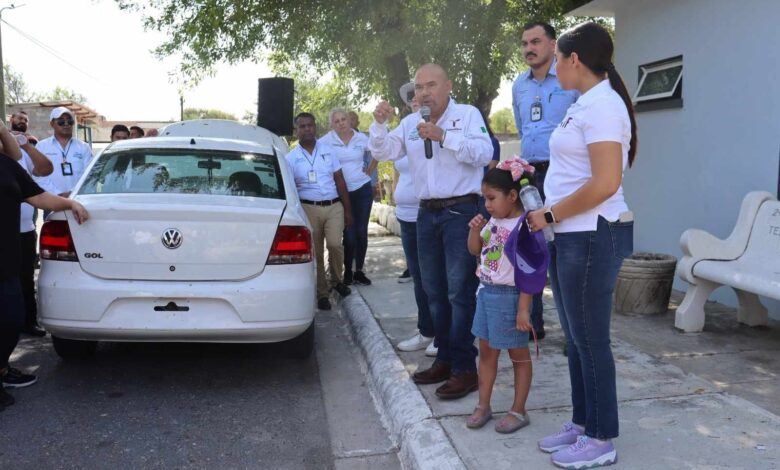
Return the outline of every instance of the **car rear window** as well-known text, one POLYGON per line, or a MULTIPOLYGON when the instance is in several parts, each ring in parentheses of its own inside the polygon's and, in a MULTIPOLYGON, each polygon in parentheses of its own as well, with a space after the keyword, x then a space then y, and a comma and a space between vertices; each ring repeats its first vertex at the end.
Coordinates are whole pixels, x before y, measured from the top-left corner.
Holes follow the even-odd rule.
POLYGON ((272 155, 223 151, 176 149, 136 149, 131 150, 103 152, 91 170, 78 194, 162 193, 184 193, 257 197, 279 199, 285 198, 277 157, 272 155))

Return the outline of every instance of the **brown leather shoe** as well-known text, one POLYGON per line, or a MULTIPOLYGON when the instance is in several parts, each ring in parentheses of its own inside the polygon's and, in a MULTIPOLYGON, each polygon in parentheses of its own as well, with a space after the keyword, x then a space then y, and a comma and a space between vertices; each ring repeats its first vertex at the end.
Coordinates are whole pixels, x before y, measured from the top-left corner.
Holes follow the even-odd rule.
POLYGON ((478 376, 476 372, 471 373, 453 374, 446 383, 439 387, 435 392, 438 397, 442 399, 454 399, 461 398, 478 389, 478 376))
POLYGON ((430 368, 415 372, 412 377, 413 381, 418 384, 432 384, 442 382, 449 379, 451 374, 451 370, 450 365, 438 361, 434 361, 430 368))

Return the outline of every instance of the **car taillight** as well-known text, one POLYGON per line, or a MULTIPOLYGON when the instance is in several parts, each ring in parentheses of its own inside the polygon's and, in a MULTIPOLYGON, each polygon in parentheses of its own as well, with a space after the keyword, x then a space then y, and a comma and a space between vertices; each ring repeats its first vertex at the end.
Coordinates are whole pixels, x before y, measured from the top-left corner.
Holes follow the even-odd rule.
POLYGON ((267 263, 273 265, 306 263, 312 261, 312 244, 311 233, 306 227, 300 226, 279 226, 276 233, 275 237, 267 263))
POLYGON ((78 257, 75 248, 72 237, 70 233, 67 221, 54 220, 46 222, 42 225, 40 240, 40 257, 44 259, 68 261, 78 261, 78 257))

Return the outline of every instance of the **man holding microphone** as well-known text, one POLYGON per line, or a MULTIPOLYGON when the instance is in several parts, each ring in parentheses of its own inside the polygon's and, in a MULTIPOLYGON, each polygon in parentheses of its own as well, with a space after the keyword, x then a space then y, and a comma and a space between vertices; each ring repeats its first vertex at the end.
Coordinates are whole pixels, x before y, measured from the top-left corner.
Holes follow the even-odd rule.
POLYGON ((452 84, 443 68, 435 64, 425 64, 415 74, 415 95, 421 107, 420 111, 409 115, 390 133, 387 128, 387 122, 394 111, 387 101, 379 102, 374 113, 375 122, 370 126, 369 150, 377 161, 397 160, 407 155, 416 196, 421 201, 417 219, 417 239, 422 282, 434 322, 435 344, 438 349, 436 359, 431 367, 415 373, 412 379, 419 384, 446 382, 435 391, 440 399, 460 398, 477 389, 476 350, 471 329, 475 308, 478 279, 475 274, 476 260, 467 250, 468 223, 477 213, 483 168, 490 162, 493 151, 484 121, 476 107, 456 103, 450 96, 452 84))

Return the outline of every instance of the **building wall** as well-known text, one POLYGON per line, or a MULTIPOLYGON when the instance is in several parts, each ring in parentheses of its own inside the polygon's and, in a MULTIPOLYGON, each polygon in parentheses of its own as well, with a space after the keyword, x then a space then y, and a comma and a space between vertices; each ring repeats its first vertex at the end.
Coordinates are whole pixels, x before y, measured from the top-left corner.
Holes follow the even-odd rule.
MULTIPOLYGON (((731 233, 743 196, 754 189, 777 193, 780 152, 780 48, 780 29, 776 24, 780 14, 780 0, 655 0, 620 3, 615 12, 616 44, 616 64, 632 94, 638 84, 638 65, 683 54, 683 108, 637 113, 639 140, 637 163, 626 173, 625 186, 628 202, 636 214, 635 250, 669 253, 680 257, 679 238, 683 231, 692 227, 704 229, 723 239, 731 233)), ((719 289, 713 297, 732 306, 737 300, 729 289, 719 289)), ((780 317, 780 302, 765 302, 775 317, 780 317)), ((683 290, 688 286, 677 278, 675 287, 683 290)))
POLYGON ((53 135, 53 131, 49 123, 51 108, 35 106, 37 107, 20 107, 18 110, 14 105, 9 108, 9 114, 22 110, 28 114, 28 132, 39 139, 43 139, 53 135))
MULTIPOLYGON (((25 111, 28 116, 28 132, 41 140, 53 135, 53 130, 50 124, 49 118, 53 107, 25 104, 12 104, 7 107, 8 117, 19 111, 25 111)), ((80 140, 85 140, 85 131, 80 124, 77 136, 80 140)), ((92 127, 91 121, 87 121, 87 126, 92 127)))

